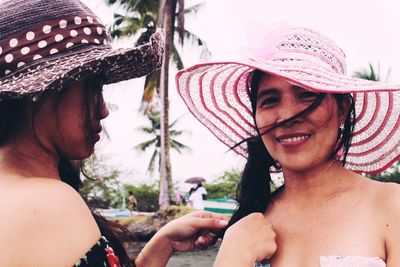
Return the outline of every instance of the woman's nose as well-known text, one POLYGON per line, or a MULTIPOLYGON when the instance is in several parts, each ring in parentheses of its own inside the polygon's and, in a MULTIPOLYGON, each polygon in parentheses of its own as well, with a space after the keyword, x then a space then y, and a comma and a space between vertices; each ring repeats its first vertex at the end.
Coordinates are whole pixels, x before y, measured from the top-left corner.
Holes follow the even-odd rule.
POLYGON ((282 103, 281 108, 280 107, 277 123, 285 122, 284 123, 284 125, 289 126, 290 126, 300 121, 301 121, 301 116, 296 117, 296 115, 300 114, 303 110, 305 108, 294 101, 287 101, 284 103, 282 103))
POLYGON ((104 100, 104 98, 102 92, 99 97, 100 97, 100 108, 99 119, 101 120, 105 118, 109 115, 109 110, 107 105, 104 100))

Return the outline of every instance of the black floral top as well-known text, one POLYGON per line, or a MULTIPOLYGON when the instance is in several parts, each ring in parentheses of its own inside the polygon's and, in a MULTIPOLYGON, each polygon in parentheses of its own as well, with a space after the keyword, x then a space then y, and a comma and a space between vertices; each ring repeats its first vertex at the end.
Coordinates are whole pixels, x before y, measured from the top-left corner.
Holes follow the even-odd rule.
POLYGON ((74 267, 121 267, 118 257, 114 253, 112 248, 109 244, 106 238, 102 236, 99 240, 79 261, 75 263, 74 267))

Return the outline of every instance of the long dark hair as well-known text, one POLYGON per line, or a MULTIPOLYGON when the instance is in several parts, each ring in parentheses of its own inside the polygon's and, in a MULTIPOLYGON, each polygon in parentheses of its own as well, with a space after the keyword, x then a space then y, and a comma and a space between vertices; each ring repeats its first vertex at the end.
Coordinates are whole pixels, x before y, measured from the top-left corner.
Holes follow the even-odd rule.
MULTIPOLYGON (((280 126, 297 118, 307 115, 318 107, 326 96, 324 93, 321 93, 312 104, 304 110, 293 116, 272 126, 268 129, 254 137, 249 138, 239 143, 235 147, 243 143, 247 143, 247 149, 248 155, 246 164, 242 173, 242 177, 237 189, 237 200, 239 204, 230 221, 228 227, 237 221, 253 212, 260 212, 264 213, 274 196, 283 190, 284 184, 273 192, 271 192, 271 177, 270 173, 271 167, 278 169, 279 167, 276 162, 271 156, 267 150, 261 138, 262 135, 280 126)), ((332 159, 339 150, 343 149, 343 154, 340 159, 343 166, 345 165, 348 151, 350 146, 354 128, 355 118, 355 109, 353 99, 350 94, 333 94, 338 104, 344 101, 350 101, 350 108, 345 121, 343 131, 338 128, 338 143, 331 155, 332 159)), ((252 107, 252 112, 255 126, 256 103, 257 99, 258 87, 261 77, 264 73, 260 71, 256 70, 253 74, 251 79, 249 95, 252 107)))
POLYGON ((14 133, 18 131, 21 126, 26 123, 27 118, 23 115, 25 114, 28 100, 26 99, 10 99, 8 100, 4 100, 0 101, 0 147, 11 138, 14 133))
MULTIPOLYGON (((34 123, 37 112, 47 96, 47 94, 35 101, 27 97, 19 99, 10 99, 0 101, 0 146, 6 144, 13 135, 18 132, 23 125, 31 124, 32 130, 35 135, 34 123), (27 116, 28 105, 32 105, 32 117, 27 116)), ((126 241, 134 241, 134 238, 127 228, 115 222, 109 221, 96 212, 91 208, 92 214, 99 228, 102 235, 109 241, 120 261, 121 266, 128 267, 135 266, 133 261, 129 258, 123 244, 126 241)), ((71 160, 58 154, 58 172, 62 181, 68 184, 78 192, 82 185, 80 174, 82 165, 82 161, 78 160, 71 160)), ((65 89, 58 92, 52 92, 48 94, 58 94, 56 106, 61 102, 65 89)), ((45 151, 50 152, 36 137, 36 141, 42 146, 45 151)), ((99 116, 100 108, 96 106, 95 112, 95 116, 99 116)), ((85 97, 85 101, 84 106, 89 108, 88 101, 88 97, 85 97)), ((90 111, 87 109, 84 115, 87 119, 90 111)), ((88 118, 86 121, 86 128, 90 127, 88 118)), ((88 96, 88 90, 85 90, 85 95, 88 96)))

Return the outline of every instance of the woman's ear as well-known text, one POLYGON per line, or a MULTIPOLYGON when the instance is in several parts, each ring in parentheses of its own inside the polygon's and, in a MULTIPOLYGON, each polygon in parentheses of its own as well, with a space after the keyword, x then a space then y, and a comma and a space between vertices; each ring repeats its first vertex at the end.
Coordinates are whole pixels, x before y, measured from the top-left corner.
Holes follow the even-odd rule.
POLYGON ((348 114, 350 110, 351 102, 350 97, 346 95, 341 101, 338 101, 338 115, 340 123, 345 121, 348 114))

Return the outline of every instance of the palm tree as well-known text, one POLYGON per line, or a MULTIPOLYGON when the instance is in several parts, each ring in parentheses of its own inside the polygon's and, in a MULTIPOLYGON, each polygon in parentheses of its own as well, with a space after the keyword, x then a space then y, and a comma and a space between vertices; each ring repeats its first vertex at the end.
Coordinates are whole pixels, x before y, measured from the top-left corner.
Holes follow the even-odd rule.
MULTIPOLYGON (((170 2, 163 0, 104 0, 107 5, 119 5, 121 11, 114 13, 114 22, 109 28, 112 37, 117 38, 136 37, 134 46, 144 44, 157 27, 163 27, 167 34, 167 28, 162 25, 170 25, 169 30, 172 30, 172 44, 170 49, 170 53, 167 53, 178 70, 182 69, 184 65, 178 48, 188 41, 192 44, 201 48, 201 56, 205 57, 210 55, 207 45, 200 37, 185 28, 185 16, 197 14, 204 4, 200 3, 184 9, 184 0, 174 0, 170 2), (168 10, 171 15, 171 22, 163 23, 168 10), (164 6, 168 3, 168 7, 164 6)), ((154 72, 146 77, 142 101, 141 111, 145 113, 153 108, 153 101, 160 89, 160 78, 161 70, 154 72)))
POLYGON ((210 54, 204 41, 186 29, 184 19, 186 14, 196 13, 203 4, 199 4, 185 9, 185 0, 105 0, 107 4, 120 4, 125 14, 115 14, 115 19, 114 23, 111 27, 111 34, 115 37, 128 37, 138 33, 139 35, 135 45, 143 44, 154 31, 158 27, 164 28, 166 36, 166 40, 164 56, 164 61, 160 71, 156 71, 146 77, 141 110, 145 112, 151 112, 154 107, 151 104, 157 91, 159 92, 161 108, 160 129, 160 154, 161 158, 160 177, 160 209, 166 209, 173 198, 173 188, 170 159, 169 146, 169 99, 168 95, 169 73, 169 64, 172 60, 178 69, 183 68, 183 63, 177 48, 177 44, 183 45, 185 39, 189 39, 194 43, 203 48, 202 55, 210 54))
MULTIPOLYGON (((363 69, 359 71, 355 71, 353 75, 353 77, 374 81, 381 81, 380 72, 380 67, 379 63, 376 71, 375 67, 370 63, 369 64, 369 69, 363 69)), ((390 68, 387 72, 385 80, 386 82, 390 74, 391 70, 390 68)))
MULTIPOLYGON (((149 150, 153 151, 148 165, 147 170, 151 175, 154 173, 157 162, 160 168, 160 147, 161 143, 160 128, 160 112, 150 112, 146 115, 150 122, 150 126, 142 126, 138 128, 139 131, 149 135, 151 135, 151 139, 143 142, 135 146, 134 148, 142 152, 145 152, 149 150)), ((182 143, 175 139, 177 137, 188 132, 185 130, 178 130, 174 129, 175 126, 179 119, 179 118, 169 125, 169 133, 172 138, 170 140, 170 147, 179 153, 181 153, 186 150, 191 150, 188 146, 182 143)))

